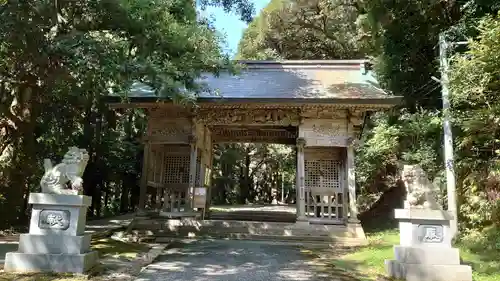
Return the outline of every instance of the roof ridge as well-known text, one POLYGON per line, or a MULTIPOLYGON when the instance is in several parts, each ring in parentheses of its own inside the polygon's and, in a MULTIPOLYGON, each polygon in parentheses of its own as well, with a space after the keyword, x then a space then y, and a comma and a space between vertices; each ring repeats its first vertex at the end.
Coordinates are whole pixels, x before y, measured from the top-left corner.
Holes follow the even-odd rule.
POLYGON ((234 60, 233 62, 254 67, 262 66, 268 68, 271 66, 279 67, 294 66, 319 66, 317 67, 326 66, 360 66, 365 64, 369 62, 369 60, 358 59, 360 60, 234 60))

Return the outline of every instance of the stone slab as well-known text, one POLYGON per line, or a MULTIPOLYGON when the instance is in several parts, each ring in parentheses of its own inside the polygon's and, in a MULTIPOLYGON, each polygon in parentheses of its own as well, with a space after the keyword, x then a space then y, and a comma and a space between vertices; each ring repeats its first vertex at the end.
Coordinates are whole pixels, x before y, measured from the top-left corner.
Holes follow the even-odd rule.
POLYGON ((400 245, 404 246, 435 247, 441 247, 445 246, 451 248, 453 237, 450 228, 449 221, 443 221, 429 220, 416 219, 412 220, 399 220, 400 240, 400 245))
POLYGON ((34 204, 32 210, 29 232, 30 234, 51 235, 65 235, 76 236, 83 235, 85 231, 87 206, 55 205, 50 205, 34 204))
POLYGON ((35 254, 15 252, 7 253, 5 261, 4 270, 6 272, 37 272, 78 273, 84 273, 96 266, 98 263, 98 253, 95 251, 83 254, 35 254))
POLYGON ((409 209, 395 209, 395 218, 399 220, 420 220, 443 221, 448 221, 453 219, 453 215, 449 211, 443 210, 436 210, 420 208, 411 208, 409 209))
POLYGON ((385 264, 387 273, 389 277, 402 279, 408 281, 472 281, 472 270, 470 266, 464 265, 434 265, 401 263, 394 260, 386 260, 385 264))
POLYGON ((79 236, 57 235, 44 235, 22 234, 21 233, 19 241, 19 248, 18 252, 36 254, 83 254, 90 251, 91 235, 87 234, 79 236))
POLYGON ((366 240, 366 236, 363 228, 361 224, 359 223, 347 223, 347 232, 349 237, 352 237, 366 240))
POLYGON ((68 195, 60 194, 38 193, 30 193, 28 203, 31 204, 47 205, 68 206, 74 206, 89 207, 92 201, 91 197, 83 195, 68 195))
POLYGON ((398 246, 394 246, 394 255, 395 259, 401 263, 413 264, 442 265, 460 265, 460 260, 459 251, 457 248, 441 247, 414 247, 398 246))

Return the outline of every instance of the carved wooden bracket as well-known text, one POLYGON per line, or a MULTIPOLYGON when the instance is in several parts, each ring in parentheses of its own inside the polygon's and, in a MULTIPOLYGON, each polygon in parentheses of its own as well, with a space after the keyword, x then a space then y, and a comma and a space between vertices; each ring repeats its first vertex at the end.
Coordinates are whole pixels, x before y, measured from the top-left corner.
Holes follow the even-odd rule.
POLYGON ((211 125, 248 125, 252 124, 263 125, 296 126, 299 124, 299 115, 296 110, 288 109, 277 109, 273 110, 255 109, 219 109, 221 110, 205 109, 203 108, 199 110, 198 117, 204 124, 211 125))
POLYGON ((364 110, 356 109, 352 109, 350 110, 349 111, 349 122, 355 126, 360 126, 363 124, 364 120, 364 116, 365 112, 364 110))
POLYGON ((153 118, 176 118, 189 117, 192 113, 187 108, 176 106, 160 106, 158 107, 154 107, 149 109, 148 112, 150 117, 153 118))
POLYGON ((342 131, 341 130, 340 126, 326 125, 313 125, 312 130, 314 132, 321 135, 333 137, 341 135, 342 134, 338 134, 342 131))

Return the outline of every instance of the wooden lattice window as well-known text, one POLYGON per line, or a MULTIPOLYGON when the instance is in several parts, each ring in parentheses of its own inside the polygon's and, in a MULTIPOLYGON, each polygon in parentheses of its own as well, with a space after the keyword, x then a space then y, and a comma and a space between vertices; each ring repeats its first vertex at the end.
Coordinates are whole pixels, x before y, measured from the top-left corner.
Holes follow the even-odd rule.
POLYGON ((165 183, 168 184, 189 183, 189 155, 165 155, 165 183))
POLYGON ((319 151, 315 151, 307 156, 310 158, 304 161, 305 167, 305 176, 304 180, 306 197, 306 216, 319 219, 340 220, 344 218, 343 203, 343 190, 342 161, 335 159, 321 159, 322 155, 324 157, 327 155, 319 153, 319 151))
POLYGON ((339 189, 341 185, 340 184, 340 177, 341 163, 340 161, 330 160, 321 160, 321 164, 323 177, 323 186, 327 188, 330 188, 339 189))
POLYGON ((340 182, 340 178, 341 162, 337 160, 309 160, 305 162, 305 187, 308 188, 321 187, 326 188, 339 189, 341 186, 340 182))
POLYGON ((309 161, 305 161, 305 186, 306 188, 310 188, 318 186, 320 186, 320 178, 321 178, 320 174, 321 166, 321 162, 317 160, 311 160, 309 161))

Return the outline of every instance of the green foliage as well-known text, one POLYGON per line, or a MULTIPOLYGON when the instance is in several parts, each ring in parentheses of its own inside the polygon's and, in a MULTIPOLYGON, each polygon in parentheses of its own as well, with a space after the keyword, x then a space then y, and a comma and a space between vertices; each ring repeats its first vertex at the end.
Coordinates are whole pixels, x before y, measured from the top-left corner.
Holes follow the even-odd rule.
POLYGON ((432 109, 441 107, 439 86, 430 78, 437 75, 438 65, 436 60, 438 53, 437 45, 439 32, 454 24, 457 20, 456 10, 459 4, 455 2, 446 3, 437 0, 399 1, 361 0, 363 13, 357 22, 365 45, 370 47, 370 54, 374 59, 376 72, 379 80, 383 87, 396 95, 404 96, 404 107, 413 112, 421 108, 432 109))
POLYGON ((259 16, 255 18, 245 31, 239 44, 237 58, 242 59, 349 59, 364 57, 358 46, 356 27, 357 10, 355 5, 338 0, 333 1, 315 0, 272 0, 259 16))
POLYGON ((283 5, 284 0, 271 0, 271 2, 262 10, 260 14, 251 21, 248 27, 243 34, 242 38, 239 43, 236 58, 239 59, 249 59, 260 60, 275 59, 279 58, 279 54, 269 46, 267 46, 267 35, 270 31, 271 28, 269 22, 269 18, 275 16, 283 5))
MULTIPOLYGON (((140 81, 153 87, 159 95, 175 98, 201 90, 195 79, 203 72, 217 72, 228 65, 228 58, 222 54, 217 33, 205 22, 198 20, 194 1, 174 0, 153 0, 59 1, 20 1, 12 0, 3 4, 0 10, 2 21, 0 28, 0 196, 7 198, 0 206, 0 213, 9 215, 2 218, 1 224, 20 223, 19 218, 25 218, 26 193, 38 189, 42 159, 47 157, 58 161, 68 147, 74 145, 88 149, 91 156, 84 178, 85 193, 93 196, 92 213, 98 215, 112 202, 121 201, 120 211, 127 211, 136 204, 137 190, 136 184, 140 171, 142 147, 137 141, 144 131, 146 118, 140 110, 119 112, 109 110, 102 98, 110 93, 126 93, 133 81, 140 81)), ((204 1, 205 4, 221 5, 239 12, 248 19, 252 7, 246 0, 236 1, 204 1)))
POLYGON ((450 78, 450 86, 452 94, 453 116, 460 133, 458 144, 460 160, 457 166, 461 178, 462 215, 464 219, 464 228, 480 228, 493 223, 500 225, 498 219, 500 192, 500 159, 499 151, 500 135, 499 124, 500 108, 498 97, 500 89, 499 77, 500 79, 500 16, 487 16, 480 21, 478 28, 479 35, 476 40, 470 41, 468 52, 454 56, 450 78))
POLYGON ((216 155, 213 165, 214 173, 212 197, 213 204, 232 204, 236 203, 240 204, 253 203, 269 203, 274 199, 281 200, 281 188, 283 187, 285 192, 284 197, 286 201, 293 201, 295 194, 293 190, 295 179, 295 155, 289 146, 274 144, 221 144, 215 146, 214 154, 216 155), (273 194, 273 189, 278 192, 273 194))
POLYGON ((394 187, 399 179, 399 167, 403 164, 420 164, 432 180, 436 179, 435 183, 439 186, 442 167, 441 146, 441 119, 438 112, 421 110, 415 113, 410 113, 405 111, 393 113, 379 113, 372 117, 367 132, 363 137, 363 144, 357 149, 356 166, 357 182, 361 188, 360 206, 361 210, 367 210, 380 195, 388 189, 394 187))
MULTIPOLYGON (((467 37, 477 35, 478 31, 471 28, 476 25, 476 19, 499 9, 497 1, 467 1, 467 3, 426 0, 405 2, 390 2, 374 0, 360 1, 361 14, 358 20, 359 32, 374 59, 376 73, 383 87, 393 93, 404 97, 403 111, 383 116, 384 122, 375 119, 366 136, 365 146, 359 150, 357 177, 360 181, 363 196, 359 199, 366 204, 374 201, 382 191, 396 184, 398 165, 404 163, 419 163, 434 181, 443 191, 444 173, 442 160, 442 134, 440 114, 434 110, 442 108, 440 85, 432 80, 431 76, 438 76, 438 36, 441 31, 449 30, 447 40, 462 40, 467 37)), ((454 94, 453 113, 454 117, 455 135, 458 147, 455 163, 459 185, 459 204, 461 204, 462 228, 478 227, 490 223, 494 212, 488 198, 495 197, 494 192, 485 193, 483 186, 486 178, 490 186, 496 186, 496 177, 489 176, 491 166, 496 160, 494 145, 496 141, 495 118, 498 114, 497 109, 477 100, 478 94, 490 78, 489 73, 482 68, 485 64, 479 60, 467 66, 471 54, 467 54, 462 64, 456 64, 456 68, 462 68, 459 74, 452 75, 451 90, 454 94), (489 118, 489 122, 483 121, 489 118)), ((490 43, 499 42, 492 34, 499 33, 491 26, 482 28, 490 30, 490 43)), ((498 56, 498 51, 491 45, 484 48, 492 52, 484 55, 485 59, 489 56, 498 56)), ((489 64, 490 69, 498 69, 498 65, 489 64)))
MULTIPOLYGON (((399 232, 397 229, 388 231, 371 233, 367 233, 367 237, 369 242, 368 246, 349 249, 347 251, 337 250, 336 251, 315 249, 301 251, 311 259, 311 263, 318 274, 347 281, 370 281, 389 280, 386 276, 386 271, 383 261, 394 258, 394 245, 399 243, 399 232)), ((460 255, 464 264, 470 265, 473 270, 473 280, 482 281, 495 281, 500 280, 500 262, 497 256, 500 254, 498 246, 499 236, 499 229, 488 228, 484 233, 477 232, 461 239, 455 246, 460 249, 460 255)))
POLYGON ((366 126, 363 145, 357 151, 356 176, 361 194, 359 201, 361 210, 367 210, 386 190, 397 185, 400 164, 420 164, 443 193, 444 169, 442 150, 441 87, 431 77, 439 77, 438 37, 441 32, 447 31, 447 41, 461 41, 465 38, 478 38, 471 43, 469 52, 454 59, 450 83, 453 100, 452 114, 456 147, 456 170, 462 228, 467 229, 483 227, 498 221, 500 192, 499 149, 500 138, 498 127, 500 113, 498 103, 500 56, 500 32, 498 18, 490 16, 500 9, 498 1, 487 0, 455 1, 422 0, 414 1, 389 1, 371 0, 349 1, 283 1, 274 1, 251 23, 240 43, 238 55, 242 58, 314 59, 363 57, 363 52, 372 57, 379 82, 392 94, 403 96, 402 107, 391 112, 374 115, 366 126), (485 16, 478 26, 477 20, 485 16), (348 48, 353 52, 342 52, 348 48))
POLYGON ((249 23, 252 19, 253 14, 254 10, 254 4, 248 0, 199 0, 198 3, 203 10, 207 6, 214 6, 223 7, 226 12, 233 11, 240 15, 240 19, 249 23))

